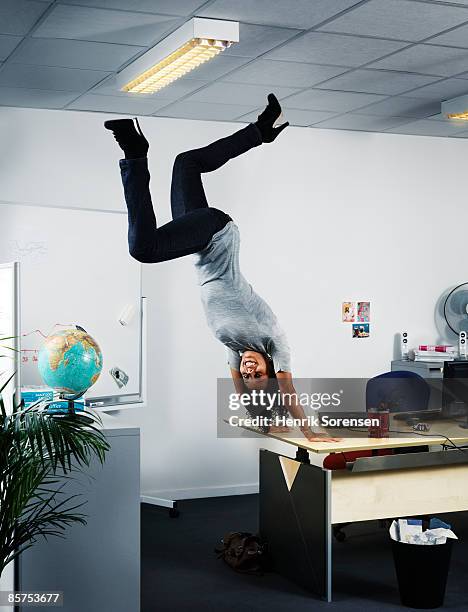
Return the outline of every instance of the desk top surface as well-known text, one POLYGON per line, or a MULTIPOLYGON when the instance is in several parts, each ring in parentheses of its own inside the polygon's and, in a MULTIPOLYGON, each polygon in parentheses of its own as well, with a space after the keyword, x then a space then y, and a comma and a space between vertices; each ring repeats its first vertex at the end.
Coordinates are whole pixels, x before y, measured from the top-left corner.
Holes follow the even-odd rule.
POLYGON ((263 434, 269 437, 317 453, 329 453, 404 447, 430 445, 450 444, 447 437, 456 445, 468 444, 468 429, 460 428, 458 424, 451 421, 438 420, 430 422, 430 430, 423 435, 415 433, 404 421, 391 419, 390 430, 402 432, 398 437, 394 436, 383 438, 369 438, 367 432, 354 433, 352 438, 346 436, 346 430, 329 430, 329 436, 342 438, 335 442, 312 442, 307 440, 298 429, 293 429, 288 433, 273 433, 263 434))

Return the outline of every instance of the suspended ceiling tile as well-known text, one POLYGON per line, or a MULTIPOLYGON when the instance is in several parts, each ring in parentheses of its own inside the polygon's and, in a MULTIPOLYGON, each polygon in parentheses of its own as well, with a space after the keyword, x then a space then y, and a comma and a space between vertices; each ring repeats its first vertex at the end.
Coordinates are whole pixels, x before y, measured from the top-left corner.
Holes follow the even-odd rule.
POLYGON ((370 131, 381 132, 389 128, 408 122, 410 120, 400 117, 369 116, 356 114, 347 114, 336 117, 320 122, 314 126, 318 128, 343 129, 347 130, 370 131))
POLYGON ((302 126, 307 126, 312 125, 336 115, 336 112, 305 110, 290 108, 284 108, 284 119, 293 125, 302 126))
POLYGON ((0 62, 6 59, 19 43, 23 38, 19 36, 0 35, 0 62))
POLYGON ((404 92, 436 81, 439 77, 431 77, 415 74, 393 71, 371 70, 355 70, 332 79, 318 86, 320 88, 347 91, 393 95, 400 94, 404 92))
POLYGON ((430 44, 460 47, 464 48, 468 48, 468 25, 464 25, 444 34, 435 37, 428 41, 430 44))
POLYGON ((26 35, 41 16, 48 9, 48 3, 44 2, 37 2, 33 0, 0 0, 0 33, 14 35, 26 35))
POLYGON ((259 59, 246 66, 237 70, 224 78, 223 81, 242 83, 265 84, 303 88, 308 87, 342 73, 345 69, 340 67, 326 66, 294 62, 287 62, 259 59))
POLYGON ((62 38, 135 45, 149 45, 156 41, 169 30, 178 27, 182 22, 179 18, 135 12, 111 10, 70 5, 56 5, 35 31, 33 36, 47 38, 62 38))
POLYGON ((208 17, 243 21, 253 23, 305 29, 312 27, 348 8, 357 4, 359 0, 294 0, 290 3, 283 0, 215 0, 215 2, 197 12, 198 15, 208 17))
MULTIPOLYGON (((266 104, 266 97, 271 91, 271 86, 245 84, 240 87, 238 84, 222 82, 216 82, 190 96, 189 100, 196 102, 206 102, 220 104, 233 104, 248 105, 253 108, 266 104)), ((275 88, 275 93, 279 99, 289 95, 295 93, 298 89, 279 86, 275 88)))
POLYGON ((310 32, 297 38, 279 48, 268 53, 265 58, 270 59, 305 62, 328 65, 334 65, 356 67, 375 60, 405 47, 405 43, 376 39, 318 32, 310 32))
POLYGON ((184 101, 180 102, 176 102, 155 113, 156 116, 160 116, 191 119, 231 121, 243 114, 251 110, 251 106, 234 104, 217 104, 184 101))
POLYGON ((205 3, 206 0, 110 0, 57 0, 62 4, 79 5, 99 8, 129 10, 137 12, 141 12, 165 14, 183 16, 188 16, 198 8, 205 3))
POLYGON ((258 25, 253 24, 239 23, 239 41, 223 52, 223 55, 233 55, 253 58, 265 53, 280 44, 297 35, 302 30, 258 25))
POLYGON ((424 44, 420 44, 398 52, 389 57, 373 63, 371 67, 404 71, 443 77, 453 76, 468 70, 468 50, 450 47, 444 47, 424 44))
POLYGON ((440 112, 440 103, 438 102, 395 96, 369 106, 362 112, 368 115, 391 116, 420 118, 424 118, 440 112))
POLYGON ((86 70, 59 67, 37 66, 7 63, 0 72, 0 86, 11 87, 24 87, 32 89, 39 89, 63 91, 73 91, 80 92, 85 91, 106 77, 109 73, 104 71, 86 70))
POLYGON ((454 126, 459 126, 459 130, 465 130, 468 128, 468 124, 466 120, 457 120, 453 119, 449 120, 441 113, 436 114, 426 118, 426 119, 432 121, 441 121, 445 123, 448 123, 454 126))
POLYGON ((20 107, 43 108, 60 109, 79 95, 79 92, 73 92, 53 91, 22 88, 0 87, 0 105, 7 106, 20 107))
MULTIPOLYGON (((314 111, 288 108, 282 107, 284 120, 289 122, 292 126, 308 126, 330 118, 336 115, 336 113, 323 111, 314 111)), ((253 122, 257 120, 257 116, 264 110, 259 108, 252 112, 237 119, 247 122, 253 122)))
POLYGON ((296 108, 310 110, 328 111, 338 113, 344 113, 370 104, 377 101, 384 99, 384 96, 351 92, 331 91, 311 89, 292 96, 287 99, 286 105, 292 108, 296 108))
POLYGON ((410 41, 416 42, 462 23, 468 19, 466 10, 462 8, 445 6, 436 4, 421 3, 405 0, 371 0, 318 29, 357 35, 364 35, 410 41))
POLYGON ((426 0, 424 1, 431 2, 439 3, 456 4, 461 5, 468 6, 468 0, 426 0))
POLYGON ((117 69, 134 56, 144 51, 145 47, 72 40, 67 39, 27 38, 12 58, 15 63, 55 66, 112 71, 117 69))
POLYGON ((447 119, 441 114, 443 113, 439 113, 426 117, 427 120, 433 120, 442 121, 446 121, 447 119))
POLYGON ((409 134, 431 136, 451 136, 463 130, 459 124, 455 125, 448 122, 436 121, 432 121, 424 119, 386 130, 392 133, 409 134))
POLYGON ((140 114, 144 115, 148 115, 155 111, 157 105, 155 101, 147 98, 143 99, 128 98, 107 96, 88 93, 83 95, 67 106, 67 109, 108 112, 110 113, 129 114, 136 115, 140 114))
POLYGON ((463 79, 448 78, 425 86, 408 93, 408 95, 414 98, 424 98, 441 101, 462 95, 468 94, 468 81, 463 79))

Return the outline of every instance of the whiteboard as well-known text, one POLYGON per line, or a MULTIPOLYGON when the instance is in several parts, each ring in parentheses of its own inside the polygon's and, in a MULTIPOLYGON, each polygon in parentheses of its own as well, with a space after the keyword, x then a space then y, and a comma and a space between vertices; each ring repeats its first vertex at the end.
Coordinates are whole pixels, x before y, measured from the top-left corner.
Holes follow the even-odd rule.
POLYGON ((21 303, 22 355, 21 376, 23 385, 42 385, 37 368, 37 351, 43 343, 44 335, 76 325, 83 327, 99 344, 103 357, 103 367, 100 378, 85 396, 87 403, 97 407, 114 406, 142 401, 142 324, 141 265, 129 256, 127 244, 127 213, 50 207, 6 203, 0 205, 0 225, 3 229, 0 244, 0 261, 16 260, 21 262, 21 303), (109 372, 114 366, 128 374, 128 384, 120 389, 109 372), (123 326, 119 321, 120 315, 128 305, 133 307, 134 315, 128 325, 123 326))
POLYGON ((0 264, 0 387, 1 389, 10 378, 10 383, 3 388, 2 397, 7 414, 12 414, 20 399, 19 388, 19 356, 20 340, 19 317, 19 266, 18 262, 0 264))

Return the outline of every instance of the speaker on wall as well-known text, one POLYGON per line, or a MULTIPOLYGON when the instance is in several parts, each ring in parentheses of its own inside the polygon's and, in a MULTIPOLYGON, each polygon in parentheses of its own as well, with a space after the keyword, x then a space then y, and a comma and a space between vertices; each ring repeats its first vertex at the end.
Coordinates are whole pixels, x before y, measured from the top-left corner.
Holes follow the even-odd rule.
POLYGON ((460 331, 459 334, 459 357, 462 359, 466 359, 468 354, 467 351, 467 332, 465 331, 460 331))
POLYGON ((403 331, 402 333, 401 331, 401 358, 405 360, 409 359, 409 351, 408 336, 408 332, 403 331))

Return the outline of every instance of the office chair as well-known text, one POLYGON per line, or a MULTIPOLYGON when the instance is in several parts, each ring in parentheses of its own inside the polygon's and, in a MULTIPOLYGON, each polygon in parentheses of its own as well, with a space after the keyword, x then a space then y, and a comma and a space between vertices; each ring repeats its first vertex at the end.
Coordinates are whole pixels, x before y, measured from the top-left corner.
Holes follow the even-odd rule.
POLYGON ((425 379, 416 373, 408 371, 390 371, 377 376, 369 380, 366 386, 366 411, 381 407, 388 408, 391 413, 401 412, 421 411, 427 409, 429 403, 430 389, 425 379))
MULTIPOLYGON (((366 411, 377 408, 388 408, 391 413, 401 412, 422 411, 428 408, 430 392, 429 386, 423 377, 413 372, 405 371, 390 371, 377 376, 368 381, 366 387, 366 411)), ((329 455, 324 459, 323 467, 334 470, 346 468, 346 463, 351 462, 360 457, 369 457, 373 455, 373 451, 352 451, 354 452, 337 453, 329 455)), ((397 454, 407 452, 420 452, 428 450, 427 446, 378 450, 377 455, 397 454)), ((333 525, 333 534, 337 541, 345 541, 346 535, 343 530, 349 523, 333 525)), ((385 526, 385 520, 379 520, 380 526, 385 526)))

